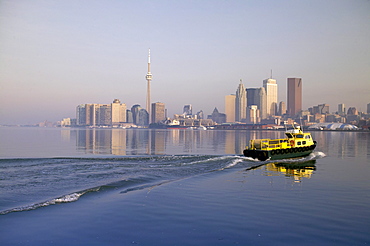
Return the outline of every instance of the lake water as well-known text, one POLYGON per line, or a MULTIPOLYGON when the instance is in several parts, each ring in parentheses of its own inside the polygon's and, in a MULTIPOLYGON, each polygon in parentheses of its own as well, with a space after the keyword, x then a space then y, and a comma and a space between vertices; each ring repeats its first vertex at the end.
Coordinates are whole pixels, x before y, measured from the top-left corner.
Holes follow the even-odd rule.
POLYGON ((250 138, 283 138, 284 131, 241 131, 191 130, 101 129, 35 128, 0 127, 0 245, 330 245, 370 245, 370 132, 333 132, 323 131, 311 132, 318 144, 315 152, 307 157, 294 160, 270 161, 262 162, 243 157, 242 151, 250 138))

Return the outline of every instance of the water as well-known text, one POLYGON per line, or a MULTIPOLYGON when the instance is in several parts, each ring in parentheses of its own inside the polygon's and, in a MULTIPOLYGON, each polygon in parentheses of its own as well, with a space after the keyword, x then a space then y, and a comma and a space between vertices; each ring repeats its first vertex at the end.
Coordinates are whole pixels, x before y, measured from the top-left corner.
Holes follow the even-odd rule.
POLYGON ((282 137, 283 131, 209 131, 187 130, 98 129, 0 128, 0 245, 118 245, 221 245, 370 245, 370 133, 358 132, 311 132, 318 144, 317 149, 310 156, 294 160, 270 161, 260 162, 240 155, 249 138, 271 138, 282 137))

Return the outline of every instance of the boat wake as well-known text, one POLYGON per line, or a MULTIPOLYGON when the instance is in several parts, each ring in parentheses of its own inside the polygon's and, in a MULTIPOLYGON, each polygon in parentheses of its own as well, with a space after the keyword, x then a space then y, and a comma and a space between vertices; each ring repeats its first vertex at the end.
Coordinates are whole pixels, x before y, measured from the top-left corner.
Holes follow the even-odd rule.
MULTIPOLYGON (((75 202, 88 193, 106 192, 107 191, 118 190, 120 194, 146 189, 150 190, 161 185, 182 179, 233 168, 237 166, 243 168, 252 169, 269 163, 276 162, 271 160, 261 161, 248 157, 232 155, 222 156, 190 155, 188 156, 166 156, 111 158, 85 158, 59 158, 44 160, 40 160, 40 165, 33 165, 32 167, 38 168, 41 164, 46 171, 49 166, 58 166, 58 173, 55 175, 54 180, 50 180, 50 175, 43 182, 39 188, 33 188, 34 198, 43 202, 36 202, 28 205, 7 209, 0 212, 0 216, 14 212, 28 211, 53 205, 58 204, 75 202), (51 185, 55 183, 62 187, 57 192, 63 192, 63 186, 64 184, 64 190, 68 190, 72 183, 78 186, 82 182, 86 182, 86 185, 94 183, 104 183, 95 187, 86 189, 42 201, 42 192, 42 188, 46 185, 50 185, 49 190, 57 189, 51 185), (68 173, 75 173, 75 177, 69 179, 65 179, 65 174, 61 168, 68 170, 68 173), (81 175, 86 175, 85 180, 81 175), (111 181, 113 177, 116 181, 111 181), (77 172, 81 169, 81 173, 77 172)), ((305 158, 278 160, 282 163, 302 163, 326 157, 323 152, 314 152, 305 158)), ((20 187, 16 186, 10 189, 20 189, 20 187)), ((33 164, 39 160, 32 160, 33 164)))

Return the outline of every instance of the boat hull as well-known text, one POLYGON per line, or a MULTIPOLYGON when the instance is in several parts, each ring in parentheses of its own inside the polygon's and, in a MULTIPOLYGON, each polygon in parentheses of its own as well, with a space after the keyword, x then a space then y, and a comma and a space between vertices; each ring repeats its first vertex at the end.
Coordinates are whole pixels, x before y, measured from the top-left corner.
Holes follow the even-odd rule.
POLYGON ((257 159, 261 161, 264 161, 268 159, 273 160, 277 160, 289 158, 305 157, 312 153, 316 146, 316 144, 312 144, 314 145, 303 147, 298 147, 282 149, 266 150, 253 150, 245 149, 243 152, 244 156, 254 158, 252 159, 257 159))

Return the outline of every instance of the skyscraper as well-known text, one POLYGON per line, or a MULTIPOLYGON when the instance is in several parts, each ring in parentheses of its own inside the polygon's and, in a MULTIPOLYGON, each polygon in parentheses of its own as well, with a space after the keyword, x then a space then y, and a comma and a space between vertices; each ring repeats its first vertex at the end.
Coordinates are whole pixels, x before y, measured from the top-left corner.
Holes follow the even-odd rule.
POLYGON ((286 106, 284 101, 281 101, 279 104, 278 114, 281 116, 284 116, 282 115, 286 114, 286 106))
POLYGON ((235 122, 235 107, 236 95, 226 95, 225 98, 225 106, 226 122, 235 122))
POLYGON ((190 115, 191 117, 192 113, 192 105, 185 105, 183 109, 183 113, 185 116, 190 115))
POLYGON ((253 105, 256 105, 259 110, 260 114, 260 116, 262 119, 266 119, 267 118, 266 101, 266 92, 264 87, 260 87, 262 88, 248 88, 246 89, 247 93, 247 107, 249 107, 253 105))
POLYGON ((346 114, 345 105, 346 104, 338 104, 338 114, 341 115, 345 115, 346 114))
POLYGON ((150 103, 151 99, 150 97, 151 95, 150 86, 152 78, 152 75, 150 69, 150 50, 149 48, 148 61, 148 71, 146 76, 147 84, 147 91, 146 106, 146 110, 148 113, 150 119, 151 112, 150 111, 150 103))
POLYGON ((287 81, 287 111, 288 115, 293 116, 294 116, 299 112, 302 110, 302 79, 300 78, 288 78, 287 81))
POLYGON ((241 79, 240 78, 240 83, 238 87, 236 92, 235 105, 235 121, 239 121, 240 122, 246 119, 246 115, 247 99, 246 91, 241 79))
POLYGON ((155 102, 157 103, 152 103, 151 118, 151 123, 157 123, 162 121, 165 120, 165 104, 160 102, 155 102))
POLYGON ((267 117, 271 116, 276 115, 277 107, 277 101, 278 95, 277 90, 278 92, 276 80, 270 78, 268 79, 263 80, 263 87, 265 88, 266 94, 266 107, 267 117))

